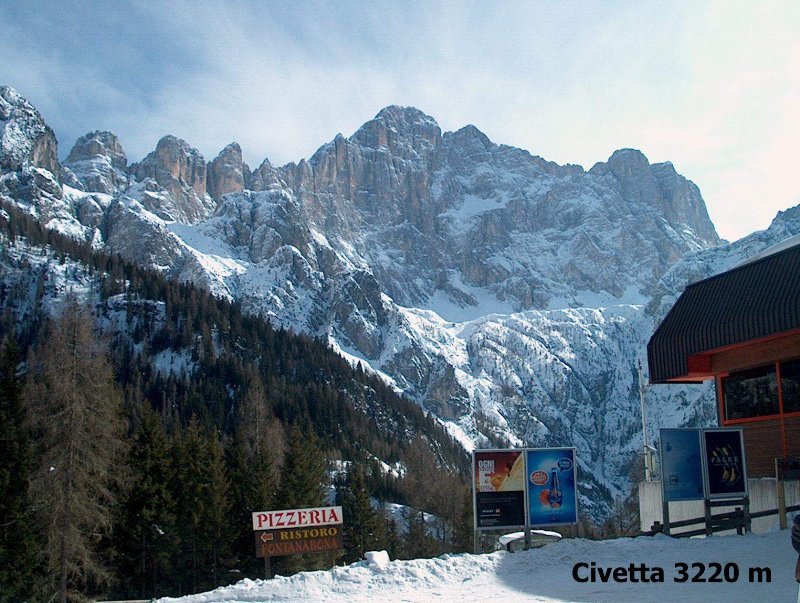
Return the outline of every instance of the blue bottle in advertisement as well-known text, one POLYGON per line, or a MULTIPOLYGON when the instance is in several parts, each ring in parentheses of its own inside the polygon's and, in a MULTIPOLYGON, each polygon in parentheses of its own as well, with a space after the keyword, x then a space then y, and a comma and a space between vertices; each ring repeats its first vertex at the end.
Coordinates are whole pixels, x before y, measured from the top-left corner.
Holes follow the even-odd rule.
POLYGON ((550 487, 548 499, 551 508, 559 508, 564 500, 559 481, 557 468, 553 467, 551 470, 551 474, 550 487))

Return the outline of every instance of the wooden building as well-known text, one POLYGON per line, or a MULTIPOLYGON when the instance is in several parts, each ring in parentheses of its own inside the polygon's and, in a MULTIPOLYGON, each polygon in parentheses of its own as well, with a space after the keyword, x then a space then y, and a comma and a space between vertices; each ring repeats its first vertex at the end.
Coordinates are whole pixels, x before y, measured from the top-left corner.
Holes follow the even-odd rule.
POLYGON ((653 335, 648 345, 648 360, 651 383, 689 383, 714 380, 716 385, 719 425, 743 427, 748 475, 754 477, 775 476, 775 458, 800 457, 800 244, 796 244, 723 273, 688 286, 653 335))

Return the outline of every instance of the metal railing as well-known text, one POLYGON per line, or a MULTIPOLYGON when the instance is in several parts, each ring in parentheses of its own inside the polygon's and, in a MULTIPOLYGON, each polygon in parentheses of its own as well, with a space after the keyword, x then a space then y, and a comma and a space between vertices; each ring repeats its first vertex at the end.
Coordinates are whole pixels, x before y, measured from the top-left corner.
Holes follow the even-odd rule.
MULTIPOLYGON (((712 515, 710 524, 711 532, 718 532, 736 529, 739 534, 747 522, 747 518, 744 509, 738 508, 733 511, 712 515)), ((680 537, 687 537, 699 535, 706 535, 710 532, 706 527, 677 533, 671 533, 672 529, 700 524, 705 525, 707 517, 703 516, 695 518, 669 522, 669 536, 680 537)), ((780 514, 778 509, 767 510, 749 513, 750 520, 780 514)), ((665 533, 663 523, 656 521, 649 531, 641 533, 650 536, 660 533, 665 533)), ((786 513, 800 511, 800 504, 786 507, 786 513)))

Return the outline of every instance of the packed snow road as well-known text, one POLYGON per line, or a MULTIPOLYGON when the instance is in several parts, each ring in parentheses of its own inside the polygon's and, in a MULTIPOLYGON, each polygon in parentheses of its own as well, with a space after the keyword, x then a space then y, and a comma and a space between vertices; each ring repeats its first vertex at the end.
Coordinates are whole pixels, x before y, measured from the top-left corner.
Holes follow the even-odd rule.
POLYGON ((450 601, 464 603, 483 601, 523 602, 644 602, 701 601, 705 603, 777 602, 797 600, 798 586, 793 577, 797 556, 791 546, 789 532, 775 531, 765 535, 717 536, 706 539, 674 539, 664 536, 598 541, 566 539, 539 549, 512 554, 503 552, 481 555, 448 555, 435 559, 388 562, 375 554, 374 559, 329 571, 307 572, 266 581, 245 580, 229 587, 180 599, 181 603, 246 602, 348 602, 369 603, 450 601))

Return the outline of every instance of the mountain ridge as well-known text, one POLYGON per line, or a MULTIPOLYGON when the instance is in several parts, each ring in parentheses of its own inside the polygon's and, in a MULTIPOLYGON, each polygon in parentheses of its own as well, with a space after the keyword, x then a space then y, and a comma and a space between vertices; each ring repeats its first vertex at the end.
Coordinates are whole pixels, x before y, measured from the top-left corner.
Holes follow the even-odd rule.
MULTIPOLYGON (((167 136, 147 158, 123 169, 124 150, 111 133, 92 133, 56 176, 35 164, 32 155, 0 175, 0 194, 38 217, 44 224, 183 281, 196 283, 281 327, 321 338, 353 362, 361 362, 435 415, 466 448, 490 445, 577 445, 586 482, 582 502, 597 518, 609 514, 615 497, 627 495, 629 469, 642 445, 635 367, 662 311, 687 277, 726 266, 731 258, 800 228, 786 218, 768 234, 741 245, 725 244, 717 235, 696 185, 676 172, 671 162, 651 164, 639 150, 621 149, 589 169, 550 162, 519 148, 496 144, 472 125, 444 134, 434 119, 415 108, 388 106, 348 138, 338 135, 307 159, 274 168, 267 158, 252 172, 242 160, 240 146, 231 142, 209 163, 186 142, 167 136), (606 492, 594 500, 590 488, 606 492)), ((662 408, 651 412, 651 427, 708 424, 713 418, 713 396, 709 389, 685 387, 653 395, 662 408)))

